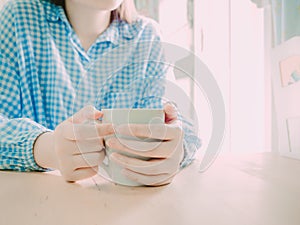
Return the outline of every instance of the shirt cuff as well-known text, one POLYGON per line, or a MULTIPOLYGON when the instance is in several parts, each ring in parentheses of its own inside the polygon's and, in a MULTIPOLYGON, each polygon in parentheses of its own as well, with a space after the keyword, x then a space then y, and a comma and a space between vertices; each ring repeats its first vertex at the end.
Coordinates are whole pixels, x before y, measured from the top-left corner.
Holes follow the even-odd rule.
POLYGON ((34 158, 33 150, 34 144, 39 135, 50 130, 43 126, 29 119, 25 118, 19 118, 17 119, 9 119, 3 120, 0 126, 0 169, 7 170, 12 170, 25 172, 26 171, 47 171, 47 169, 40 167, 36 162, 34 158))
POLYGON ((201 146, 201 141, 198 137, 194 135, 190 135, 184 134, 183 146, 184 150, 184 157, 180 164, 180 168, 184 168, 189 165, 193 162, 195 158, 195 154, 197 151, 201 146))

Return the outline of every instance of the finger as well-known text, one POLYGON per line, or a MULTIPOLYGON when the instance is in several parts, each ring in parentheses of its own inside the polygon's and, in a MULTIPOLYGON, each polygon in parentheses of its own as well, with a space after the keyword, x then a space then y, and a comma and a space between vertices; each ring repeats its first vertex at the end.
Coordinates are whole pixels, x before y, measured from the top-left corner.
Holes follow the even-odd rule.
POLYGON ((110 148, 113 149, 118 150, 118 151, 123 153, 127 153, 139 156, 153 158, 166 158, 171 157, 176 149, 178 149, 175 147, 181 143, 181 142, 176 140, 172 141, 162 142, 145 142, 128 140, 114 137, 112 137, 107 140, 106 139, 105 145, 110 148))
POLYGON ((73 169, 76 170, 83 168, 87 168, 99 166, 104 159, 105 158, 105 154, 104 151, 100 151, 102 152, 86 153, 88 154, 77 155, 73 156, 72 161, 73 159, 73 169))
POLYGON ((166 103, 164 107, 165 117, 165 123, 170 124, 174 122, 178 119, 178 114, 177 110, 173 104, 171 103, 166 103))
POLYGON ((114 129, 112 124, 77 124, 67 123, 63 128, 63 135, 66 139, 71 140, 77 140, 96 139, 100 139, 105 136, 108 136, 114 134, 114 129))
POLYGON ((152 185, 148 185, 148 186, 152 186, 155 187, 160 186, 167 185, 171 183, 173 179, 176 174, 175 174, 169 178, 168 179, 161 182, 156 183, 152 185))
POLYGON ((165 182, 169 182, 170 175, 160 174, 162 175, 146 175, 137 173, 133 171, 127 170, 129 169, 124 169, 122 172, 127 178, 135 182, 148 186, 159 186, 155 184, 163 185, 164 183, 165 182))
POLYGON ((68 121, 75 124, 81 123, 87 120, 96 119, 94 120, 98 119, 103 116, 103 113, 95 108, 94 106, 90 105, 88 105, 80 110, 72 116, 73 117, 68 118, 68 121))
POLYGON ((106 146, 113 148, 117 148, 117 149, 121 148, 125 150, 129 149, 132 150, 142 152, 140 151, 145 152, 154 150, 164 143, 164 142, 160 140, 152 141, 147 141, 147 139, 131 139, 120 137, 112 136, 106 139, 106 146))
POLYGON ((172 164, 171 160, 159 159, 152 159, 147 161, 129 157, 116 153, 112 153, 110 156, 110 160, 111 160, 118 164, 123 168, 124 168, 128 169, 137 173, 151 176, 158 175, 164 175, 172 173, 178 169, 179 165, 176 165, 172 164))
POLYGON ((104 124, 100 124, 96 125, 97 131, 99 136, 103 136, 102 137, 111 135, 115 134, 115 129, 113 125, 109 123, 102 123, 104 124))
POLYGON ((91 168, 83 168, 76 170, 69 174, 65 175, 63 175, 65 180, 69 182, 73 182, 84 179, 89 178, 97 174, 98 172, 98 166, 91 168))
POLYGON ((61 148, 57 153, 62 156, 69 155, 73 155, 82 154, 86 153, 99 152, 103 151, 104 147, 103 141, 99 142, 98 138, 93 140, 83 141, 79 141, 65 140, 62 149, 61 148))
POLYGON ((90 153, 96 152, 100 152, 104 150, 104 144, 102 138, 99 142, 99 139, 88 139, 90 140, 74 141, 73 141, 76 146, 72 154, 75 155, 90 153))
POLYGON ((169 125, 163 124, 146 124, 148 125, 142 124, 123 124, 116 127, 116 133, 123 135, 131 136, 136 137, 142 137, 155 139, 164 140, 170 140, 176 138, 178 138, 181 134, 182 136, 182 130, 180 126, 169 125))

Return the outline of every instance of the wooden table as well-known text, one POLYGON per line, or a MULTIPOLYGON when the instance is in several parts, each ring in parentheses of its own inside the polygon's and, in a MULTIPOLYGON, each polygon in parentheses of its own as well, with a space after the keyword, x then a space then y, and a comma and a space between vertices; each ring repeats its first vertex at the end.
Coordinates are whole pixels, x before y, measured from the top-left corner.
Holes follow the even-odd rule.
POLYGON ((66 224, 75 225, 94 225, 98 224, 109 225, 121 224, 128 225, 226 225, 300 225, 300 161, 285 158, 269 153, 264 154, 220 156, 209 170, 203 173, 198 172, 199 162, 197 161, 178 175, 172 184, 163 187, 151 188, 140 187, 136 188, 120 186, 109 183, 100 177, 96 177, 72 184, 64 182, 62 178, 54 173, 23 173, 0 171, 0 225, 16 224, 41 225, 53 224, 62 225, 66 224))

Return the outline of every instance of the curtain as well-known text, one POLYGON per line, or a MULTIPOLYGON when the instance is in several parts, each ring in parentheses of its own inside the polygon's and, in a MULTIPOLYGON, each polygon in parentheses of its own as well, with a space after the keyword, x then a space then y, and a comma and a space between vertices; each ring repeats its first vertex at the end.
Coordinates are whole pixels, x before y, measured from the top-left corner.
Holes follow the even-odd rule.
POLYGON ((300 36, 300 0, 250 0, 253 2, 259 7, 265 7, 270 5, 272 10, 273 27, 274 35, 274 44, 277 45, 295 36, 300 36))

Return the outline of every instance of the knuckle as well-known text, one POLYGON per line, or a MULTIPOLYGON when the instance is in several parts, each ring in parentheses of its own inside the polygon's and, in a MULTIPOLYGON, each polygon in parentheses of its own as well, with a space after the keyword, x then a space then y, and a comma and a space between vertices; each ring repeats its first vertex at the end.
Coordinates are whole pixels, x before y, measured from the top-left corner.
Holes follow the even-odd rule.
POLYGON ((93 112, 95 109, 93 105, 90 104, 86 106, 82 109, 88 111, 89 112, 93 112))
POLYGON ((109 139, 105 141, 106 146, 111 147, 113 147, 114 146, 116 142, 116 138, 109 138, 109 139))
POLYGON ((114 129, 112 124, 105 124, 104 126, 104 130, 105 130, 107 134, 111 134, 114 133, 114 129))
POLYGON ((114 131, 114 130, 111 124, 99 124, 97 131, 98 132, 98 136, 105 136, 113 133, 114 131))
POLYGON ((63 138, 74 137, 75 135, 74 136, 75 130, 74 132, 74 127, 71 126, 73 125, 64 123, 60 125, 59 129, 58 134, 62 136, 60 137, 63 138))
POLYGON ((58 124, 55 129, 54 132, 54 133, 58 135, 62 135, 64 132, 66 124, 64 123, 60 123, 62 124, 58 124))

